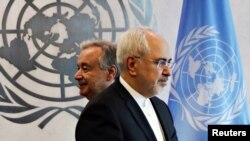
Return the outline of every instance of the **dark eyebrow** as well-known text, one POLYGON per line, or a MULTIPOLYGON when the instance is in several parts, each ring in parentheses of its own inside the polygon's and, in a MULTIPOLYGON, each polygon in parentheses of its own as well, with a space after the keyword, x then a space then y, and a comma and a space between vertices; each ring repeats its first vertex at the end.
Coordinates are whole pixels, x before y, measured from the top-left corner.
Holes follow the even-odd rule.
POLYGON ((174 59, 170 58, 166 60, 168 61, 166 62, 170 63, 172 63, 170 62, 174 59))
POLYGON ((163 60, 167 62, 171 62, 172 58, 167 59, 165 58, 159 58, 155 60, 163 60))
POLYGON ((156 58, 158 59, 154 59, 158 61, 161 60, 167 61, 167 59, 165 58, 156 58))
POLYGON ((174 59, 170 58, 169 59, 163 58, 159 58, 155 60, 157 61, 162 60, 168 63, 172 63, 170 62, 174 59))

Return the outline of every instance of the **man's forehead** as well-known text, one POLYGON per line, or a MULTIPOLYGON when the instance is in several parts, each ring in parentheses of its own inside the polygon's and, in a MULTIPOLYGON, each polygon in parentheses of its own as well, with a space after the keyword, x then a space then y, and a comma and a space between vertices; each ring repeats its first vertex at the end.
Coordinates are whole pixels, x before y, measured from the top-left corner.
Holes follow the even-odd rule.
POLYGON ((78 57, 78 62, 93 63, 97 61, 98 61, 99 57, 101 56, 102 50, 99 48, 100 49, 96 48, 87 48, 83 50, 82 50, 79 56, 78 57))

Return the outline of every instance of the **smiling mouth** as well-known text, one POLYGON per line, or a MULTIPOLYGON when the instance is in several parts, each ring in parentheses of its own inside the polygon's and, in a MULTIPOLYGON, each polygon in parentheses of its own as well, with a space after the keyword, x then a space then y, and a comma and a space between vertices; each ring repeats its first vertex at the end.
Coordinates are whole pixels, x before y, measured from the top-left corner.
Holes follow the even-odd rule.
POLYGON ((78 87, 79 85, 79 88, 84 87, 88 84, 86 83, 79 83, 78 87))

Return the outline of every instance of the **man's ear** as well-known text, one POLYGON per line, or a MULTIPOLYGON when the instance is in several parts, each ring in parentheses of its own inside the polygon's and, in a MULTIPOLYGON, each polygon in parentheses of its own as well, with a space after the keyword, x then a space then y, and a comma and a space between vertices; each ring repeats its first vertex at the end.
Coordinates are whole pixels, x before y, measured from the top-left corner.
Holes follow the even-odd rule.
POLYGON ((128 57, 127 60, 127 67, 128 73, 132 76, 136 76, 137 61, 136 58, 132 57, 128 57))
POLYGON ((118 72, 117 68, 114 66, 113 66, 109 68, 108 71, 107 77, 106 80, 109 81, 114 80, 116 76, 116 75, 118 72))

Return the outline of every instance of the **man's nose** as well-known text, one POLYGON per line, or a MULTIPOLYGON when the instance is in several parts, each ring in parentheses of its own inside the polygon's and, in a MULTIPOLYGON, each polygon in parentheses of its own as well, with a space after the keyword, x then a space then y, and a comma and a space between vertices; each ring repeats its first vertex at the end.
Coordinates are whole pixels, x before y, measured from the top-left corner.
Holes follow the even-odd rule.
POLYGON ((162 71, 162 75, 167 76, 171 76, 171 71, 172 71, 170 67, 166 66, 165 65, 162 71))
POLYGON ((83 78, 82 73, 81 75, 81 70, 79 70, 81 69, 77 70, 74 76, 75 80, 79 80, 83 78))

